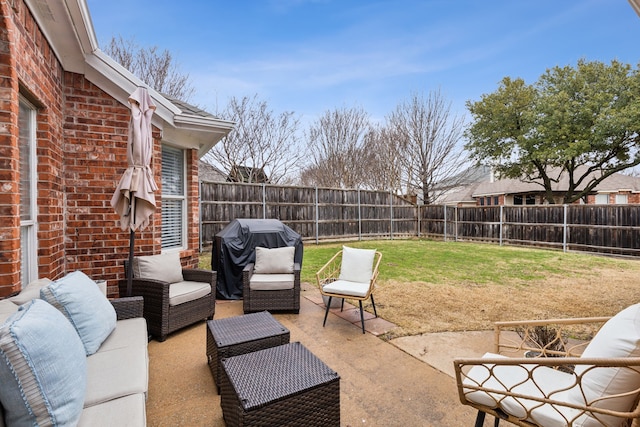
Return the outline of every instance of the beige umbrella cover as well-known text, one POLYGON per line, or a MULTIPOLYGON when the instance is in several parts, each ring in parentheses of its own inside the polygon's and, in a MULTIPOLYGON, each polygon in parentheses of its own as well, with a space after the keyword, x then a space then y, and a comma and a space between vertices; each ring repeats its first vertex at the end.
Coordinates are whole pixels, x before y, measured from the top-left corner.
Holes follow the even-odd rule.
POLYGON ((129 97, 131 112, 127 149, 127 156, 128 166, 120 180, 111 200, 111 204, 120 217, 120 223, 122 230, 132 230, 143 229, 149 224, 150 218, 156 208, 154 191, 158 188, 154 180, 153 173, 150 166, 153 149, 153 144, 151 126, 151 119, 156 107, 146 88, 138 87, 129 97))

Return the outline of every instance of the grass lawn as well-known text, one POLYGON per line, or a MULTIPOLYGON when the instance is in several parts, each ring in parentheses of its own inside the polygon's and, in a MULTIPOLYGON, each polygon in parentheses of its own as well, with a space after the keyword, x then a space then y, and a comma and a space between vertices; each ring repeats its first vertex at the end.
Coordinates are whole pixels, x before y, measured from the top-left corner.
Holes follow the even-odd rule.
MULTIPOLYGON (((391 240, 322 244, 307 243, 304 247, 302 282, 315 283, 315 272, 344 244, 354 247, 375 248, 383 254, 377 288, 374 293, 378 315, 400 326, 393 336, 412 335, 430 332, 492 329, 492 322, 502 320, 602 316, 613 315, 625 307, 639 301, 638 279, 640 271, 640 261, 558 251, 462 242, 416 240, 391 240)), ((210 268, 210 257, 201 257, 201 265, 210 268)), ((372 312, 370 301, 364 307, 372 312)))

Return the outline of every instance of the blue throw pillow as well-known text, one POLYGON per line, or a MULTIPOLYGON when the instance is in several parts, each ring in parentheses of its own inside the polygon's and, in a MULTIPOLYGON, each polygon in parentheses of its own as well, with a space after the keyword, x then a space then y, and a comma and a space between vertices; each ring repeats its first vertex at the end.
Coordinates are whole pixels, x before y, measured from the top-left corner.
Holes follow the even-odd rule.
POLYGON ((77 425, 83 408, 87 379, 87 369, 85 352, 81 341, 73 327, 61 313, 49 304, 39 299, 35 299, 21 307, 0 328, 0 401, 4 410, 5 421, 7 426, 64 425, 77 425))
POLYGON ((97 284, 90 278, 80 271, 75 271, 41 289, 40 297, 61 311, 74 327, 83 343, 86 351, 86 355, 90 355, 96 352, 102 343, 115 328, 117 319, 116 312, 112 305, 100 290, 97 284))

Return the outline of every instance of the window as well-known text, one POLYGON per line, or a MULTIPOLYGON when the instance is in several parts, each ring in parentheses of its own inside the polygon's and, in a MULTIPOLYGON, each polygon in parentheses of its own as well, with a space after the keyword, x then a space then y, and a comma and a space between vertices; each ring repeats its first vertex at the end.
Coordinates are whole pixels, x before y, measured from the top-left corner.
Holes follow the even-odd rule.
POLYGON ((37 181, 36 158, 36 112, 34 107, 24 99, 20 97, 18 122, 19 132, 19 171, 20 179, 19 183, 20 199, 20 236, 21 258, 21 283, 23 287, 38 277, 37 244, 36 234, 37 230, 37 210, 36 185, 37 181))
POLYGON ((526 205, 534 205, 536 204, 536 200, 535 195, 527 195, 526 198, 526 205))
POLYGON ((490 206, 491 204, 491 197, 486 197, 486 202, 487 206, 490 206))
POLYGON ((516 205, 523 205, 523 196, 521 195, 514 195, 513 198, 513 204, 516 205))
POLYGON ((615 203, 618 204, 627 204, 628 202, 628 195, 626 194, 616 194, 615 199, 615 203))
POLYGON ((494 203, 492 204, 496 205, 499 205, 499 196, 494 196, 494 203))
POLYGON ((183 151, 175 148, 163 145, 162 148, 162 208, 161 212, 162 220, 161 245, 162 249, 171 249, 184 247, 186 231, 186 200, 185 157, 183 151))
POLYGON ((484 206, 485 200, 485 199, 486 198, 483 197, 479 198, 479 204, 480 206, 484 206))
POLYGON ((596 194, 595 199, 595 203, 598 204, 608 204, 609 202, 609 195, 607 194, 596 194))

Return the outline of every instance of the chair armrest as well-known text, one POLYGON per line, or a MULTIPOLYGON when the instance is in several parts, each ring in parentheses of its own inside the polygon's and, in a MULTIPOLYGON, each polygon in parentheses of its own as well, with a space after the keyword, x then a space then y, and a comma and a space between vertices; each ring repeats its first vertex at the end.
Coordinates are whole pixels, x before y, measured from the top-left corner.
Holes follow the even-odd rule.
POLYGON ((254 272, 254 263, 247 263, 243 269, 242 273, 242 277, 243 287, 245 284, 248 285, 254 272))
POLYGON ((188 281, 201 282, 209 283, 210 285, 215 286, 217 273, 216 271, 203 269, 191 268, 193 269, 183 269, 182 272, 184 280, 188 281))
POLYGON ((614 416, 627 419, 640 418, 640 407, 637 400, 640 389, 631 387, 623 393, 613 393, 595 398, 592 385, 583 387, 584 378, 595 375, 598 370, 616 368, 628 370, 634 375, 639 375, 640 357, 608 358, 551 357, 531 358, 513 358, 490 355, 488 357, 459 359, 454 360, 455 376, 461 403, 472 406, 482 411, 495 414, 497 409, 499 414, 508 421, 521 425, 529 425, 520 421, 531 418, 531 412, 543 404, 551 405, 561 417, 571 416, 570 422, 585 414, 598 414, 614 416), (633 398, 632 394, 636 396, 629 411, 617 411, 606 408, 608 402, 616 399, 633 398), (585 403, 584 396, 590 396, 585 403), (555 374, 558 381, 553 380, 555 374))
POLYGON ((523 356, 525 352, 530 351, 546 355, 568 357, 575 357, 580 355, 589 342, 609 317, 592 317, 586 318, 551 319, 539 320, 506 321, 494 323, 494 353, 519 357, 523 356))
POLYGON ((321 290, 324 285, 332 282, 338 279, 340 273, 342 256, 342 251, 340 251, 333 255, 333 256, 324 266, 320 268, 316 274, 316 278, 318 287, 321 290))
POLYGON ((117 316, 117 320, 121 320, 139 317, 143 317, 143 311, 144 301, 143 297, 139 296, 137 297, 127 297, 114 299, 110 300, 116 312, 117 316))

